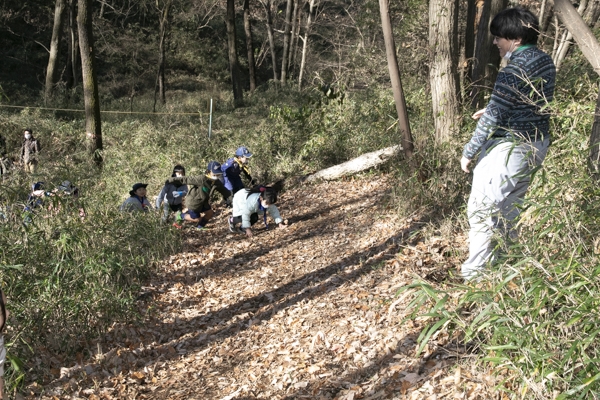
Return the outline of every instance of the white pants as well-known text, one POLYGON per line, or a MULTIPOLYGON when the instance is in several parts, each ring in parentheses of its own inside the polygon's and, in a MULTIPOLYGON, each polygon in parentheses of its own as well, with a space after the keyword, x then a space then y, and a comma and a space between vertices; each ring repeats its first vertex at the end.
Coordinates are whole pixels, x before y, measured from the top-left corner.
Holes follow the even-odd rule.
POLYGON ((519 218, 520 208, 529 185, 532 171, 542 163, 547 153, 549 142, 548 138, 543 141, 524 143, 489 141, 482 148, 479 161, 473 172, 473 182, 467 210, 470 227, 469 238, 469 256, 462 266, 461 273, 465 280, 471 280, 484 269, 485 263, 491 258, 492 250, 491 241, 495 231, 502 227, 502 232, 516 239, 516 232, 513 228, 514 222, 519 218))

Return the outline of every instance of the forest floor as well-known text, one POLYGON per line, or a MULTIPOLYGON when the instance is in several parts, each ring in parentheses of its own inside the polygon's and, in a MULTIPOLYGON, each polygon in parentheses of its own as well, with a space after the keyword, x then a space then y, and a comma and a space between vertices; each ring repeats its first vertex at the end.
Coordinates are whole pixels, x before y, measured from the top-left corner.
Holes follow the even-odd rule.
POLYGON ((411 292, 397 292, 418 277, 435 283, 451 279, 466 249, 464 234, 446 237, 436 233, 434 216, 423 215, 401 217, 388 196, 393 180, 386 176, 370 176, 294 188, 284 193, 278 203, 282 216, 290 221, 287 229, 266 230, 260 220, 251 239, 228 231, 226 220, 229 211, 221 209, 207 231, 182 230, 185 240, 184 251, 163 261, 140 297, 140 321, 133 323, 115 323, 89 352, 93 357, 64 360, 51 371, 55 378, 43 385, 34 383, 25 388, 25 398, 62 399, 388 399, 480 399, 499 398, 493 394, 494 379, 484 371, 477 371, 469 359, 474 356, 441 335, 436 336, 418 357, 416 340, 427 322, 423 319, 404 320, 411 292))

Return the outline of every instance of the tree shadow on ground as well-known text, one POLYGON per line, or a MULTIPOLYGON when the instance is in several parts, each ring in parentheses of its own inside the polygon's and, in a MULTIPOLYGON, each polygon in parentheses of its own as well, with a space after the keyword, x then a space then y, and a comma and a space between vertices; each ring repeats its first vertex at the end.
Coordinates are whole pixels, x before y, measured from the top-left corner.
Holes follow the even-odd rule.
MULTIPOLYGON (((332 206, 318 209, 312 212, 299 215, 293 215, 288 219, 291 226, 280 235, 276 241, 255 243, 247 250, 239 250, 226 257, 216 257, 211 261, 186 268, 185 276, 180 274, 171 277, 167 285, 163 286, 160 290, 166 290, 179 282, 185 284, 210 277, 215 277, 231 273, 238 274, 254 268, 248 264, 248 260, 253 260, 266 255, 274 250, 286 247, 292 243, 307 240, 315 240, 334 231, 332 224, 318 219, 319 216, 328 215, 333 211, 353 205, 365 199, 358 197, 332 206), (300 227, 292 233, 287 233, 290 228, 295 229, 296 225, 300 227)), ((214 236, 209 237, 200 237, 198 247, 214 244, 214 236)), ((228 235, 224 243, 226 245, 232 241, 245 240, 243 235, 228 235)), ((254 235, 257 240, 265 236, 269 231, 265 229, 256 229, 254 235)), ((369 208, 375 208, 379 206, 380 202, 373 202, 369 208)), ((225 220, 221 217, 220 221, 223 226, 225 220)))
MULTIPOLYGON (((180 353, 167 351, 175 345, 179 349, 185 349, 185 354, 201 351, 213 342, 221 341, 253 326, 269 320, 276 314, 304 300, 310 300, 337 289, 348 282, 355 281, 381 263, 393 257, 401 244, 407 244, 407 238, 416 230, 420 229, 421 224, 415 223, 401 232, 389 237, 381 243, 365 250, 353 253, 325 267, 308 273, 277 288, 237 302, 215 311, 186 320, 182 319, 171 323, 145 324, 144 328, 146 332, 153 332, 152 336, 148 335, 142 339, 139 347, 135 351, 135 358, 150 357, 164 362, 180 358, 180 353), (187 326, 193 326, 194 330, 180 331, 183 323, 187 326), (163 337, 159 332, 173 332, 169 337, 163 337)), ((58 379, 46 387, 50 390, 63 384, 65 380, 58 379)), ((123 358, 134 351, 130 348, 122 348, 118 351, 123 358)), ((113 368, 106 380, 119 375, 122 371, 113 368)))

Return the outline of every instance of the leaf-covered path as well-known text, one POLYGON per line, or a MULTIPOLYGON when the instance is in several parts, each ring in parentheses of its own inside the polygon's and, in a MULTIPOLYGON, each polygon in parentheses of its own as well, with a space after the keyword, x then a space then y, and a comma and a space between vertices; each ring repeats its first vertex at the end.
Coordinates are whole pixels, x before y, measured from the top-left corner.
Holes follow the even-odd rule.
MULTIPOLYGON (((392 179, 373 176, 291 189, 279 201, 280 214, 289 220, 289 228, 272 230, 256 229, 253 240, 228 232, 225 210, 211 223, 212 229, 203 232, 187 231, 184 252, 166 259, 140 298, 143 323, 129 324, 116 323, 91 352, 96 355, 86 360, 73 361, 56 372, 56 379, 43 386, 29 385, 26 395, 32 398, 89 399, 422 399, 488 398, 484 393, 490 382, 456 366, 457 353, 428 348, 416 358, 416 340, 423 327, 411 321, 403 321, 408 295, 397 295, 398 288, 410 283, 417 275, 431 278, 456 265, 456 246, 464 246, 464 238, 443 238, 432 236, 422 241, 421 230, 427 225, 416 217, 400 219, 388 198, 392 179)), ((447 338, 435 338, 434 343, 446 344, 447 338)))

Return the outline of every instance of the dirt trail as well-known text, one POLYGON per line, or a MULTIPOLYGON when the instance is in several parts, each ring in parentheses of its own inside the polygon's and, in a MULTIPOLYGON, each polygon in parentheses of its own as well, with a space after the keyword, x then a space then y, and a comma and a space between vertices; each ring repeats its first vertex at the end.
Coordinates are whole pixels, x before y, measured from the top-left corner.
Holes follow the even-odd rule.
MULTIPOLYGON (((423 327, 403 320, 407 296, 397 296, 397 289, 413 281, 415 276, 433 276, 454 267, 453 252, 448 250, 458 245, 441 238, 429 238, 425 244, 418 238, 425 223, 409 218, 399 218, 387 198, 392 182, 388 177, 370 177, 291 189, 279 201, 280 213, 291 222, 287 229, 257 229, 253 240, 228 232, 224 211, 211 223, 212 229, 203 232, 183 231, 187 237, 184 252, 166 260, 150 283, 140 306, 145 320, 140 324, 116 324, 91 352, 95 357, 60 371, 61 376, 44 387, 29 386, 29 398, 89 399, 364 399, 485 398, 486 381, 472 372, 450 367, 456 362, 455 354, 428 348, 420 358, 415 358, 416 338, 423 327)), ((446 338, 436 338, 442 344, 446 338)))

